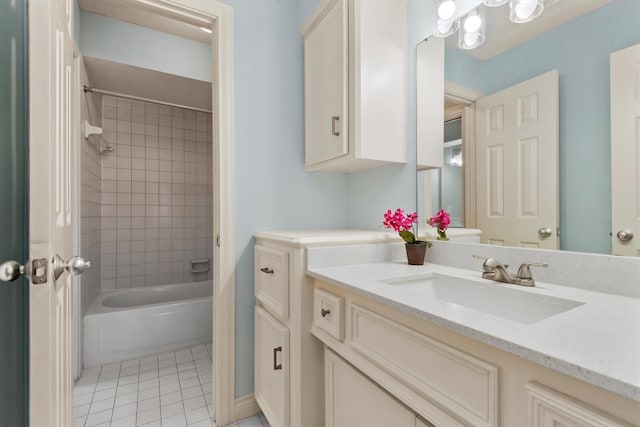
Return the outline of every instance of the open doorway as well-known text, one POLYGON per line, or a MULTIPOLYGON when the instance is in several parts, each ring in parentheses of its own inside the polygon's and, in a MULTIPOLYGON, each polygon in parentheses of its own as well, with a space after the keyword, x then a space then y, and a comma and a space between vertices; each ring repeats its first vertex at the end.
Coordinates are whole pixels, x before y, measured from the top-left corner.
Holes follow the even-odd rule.
MULTIPOLYGON (((80 108, 78 146, 82 148, 79 173, 82 178, 78 190, 80 226, 76 234, 78 253, 86 249, 99 259, 91 275, 84 276, 76 306, 77 331, 76 376, 80 376, 74 397, 79 419, 86 410, 86 419, 112 404, 111 416, 126 414, 132 408, 133 379, 136 386, 136 416, 156 417, 152 402, 164 395, 180 394, 185 422, 205 414, 223 425, 236 419, 233 385, 233 253, 232 136, 231 9, 212 0, 202 9, 160 0, 149 2, 80 1, 80 5, 116 19, 125 19, 157 30, 169 27, 187 36, 189 30, 201 41, 203 33, 210 46, 211 82, 195 82, 160 73, 82 57, 82 51, 76 53, 76 73, 80 108), (158 286, 161 292, 149 297, 157 308, 157 298, 166 299, 170 287, 176 290, 177 298, 200 306, 174 310, 178 318, 168 319, 164 310, 149 324, 157 328, 145 328, 143 319, 107 320, 105 329, 99 332, 86 316, 109 306, 129 317, 132 301, 140 291, 116 298, 119 289, 150 290, 158 286), (89 408, 85 407, 88 394, 77 391, 85 385, 93 389, 89 408), (123 83, 126 89, 117 87, 117 76, 138 76, 123 83), (120 302, 104 302, 107 292, 120 302), (173 334, 180 344, 170 343, 166 336, 173 334), (121 352, 132 344, 138 349, 131 353, 121 352), (129 335, 138 328, 138 338, 129 335), (125 346, 115 338, 119 337, 129 344, 125 346)), ((169 302, 174 309, 183 303, 169 302)))

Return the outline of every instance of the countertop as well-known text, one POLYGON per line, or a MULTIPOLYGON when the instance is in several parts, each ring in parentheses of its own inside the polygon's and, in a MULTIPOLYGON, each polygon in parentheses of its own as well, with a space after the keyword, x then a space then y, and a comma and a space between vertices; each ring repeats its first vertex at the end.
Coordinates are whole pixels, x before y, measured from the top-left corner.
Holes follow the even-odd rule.
POLYGON ((539 282, 532 288, 499 283, 481 278, 480 272, 433 264, 410 266, 403 262, 381 262, 377 263, 308 269, 308 275, 384 304, 390 307, 539 364, 636 401, 640 402, 640 299, 539 282), (530 324, 521 323, 429 297, 428 292, 417 287, 396 286, 381 282, 380 279, 423 274, 433 272, 474 281, 487 286, 505 287, 528 293, 571 300, 584 303, 569 310, 530 324))

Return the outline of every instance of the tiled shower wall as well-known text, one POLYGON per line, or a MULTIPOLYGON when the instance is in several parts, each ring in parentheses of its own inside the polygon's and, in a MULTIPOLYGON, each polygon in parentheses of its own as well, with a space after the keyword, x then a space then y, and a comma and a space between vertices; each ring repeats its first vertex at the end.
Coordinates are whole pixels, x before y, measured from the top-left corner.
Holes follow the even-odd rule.
MULTIPOLYGON (((104 96, 102 106, 102 122, 105 140, 114 146, 114 151, 105 153, 102 157, 102 290, 172 284, 206 280, 212 277, 210 268, 208 273, 191 273, 192 260, 212 260, 212 119, 211 114, 108 96, 104 96)), ((201 263, 196 269, 204 268, 201 263)))
MULTIPOLYGON (((101 212, 101 181, 102 177, 101 158, 97 146, 100 139, 96 136, 91 136, 87 142, 82 135, 80 139, 80 150, 81 180, 80 199, 81 203, 80 212, 81 247, 79 255, 91 262, 91 267, 78 277, 81 282, 81 310, 83 316, 101 291, 101 229, 102 225, 101 212)), ((101 126, 100 101, 93 94, 84 94, 81 101, 81 120, 88 120, 92 125, 101 126)), ((81 68, 81 73, 82 84, 89 84, 83 62, 81 68)))

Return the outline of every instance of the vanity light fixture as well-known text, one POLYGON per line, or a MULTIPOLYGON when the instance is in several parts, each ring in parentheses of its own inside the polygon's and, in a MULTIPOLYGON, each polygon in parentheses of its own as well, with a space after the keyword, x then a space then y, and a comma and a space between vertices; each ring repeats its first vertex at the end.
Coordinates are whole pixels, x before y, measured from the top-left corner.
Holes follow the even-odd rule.
POLYGON ((524 23, 529 22, 538 17, 544 9, 544 0, 484 0, 482 4, 462 18, 458 16, 457 6, 455 0, 434 0, 437 11, 436 23, 434 29, 433 35, 437 37, 447 37, 458 31, 459 35, 458 46, 462 49, 473 49, 482 45, 486 40, 484 6, 491 7, 495 7, 510 3, 510 20, 515 23, 524 23))
POLYGON ((524 23, 529 22, 538 17, 542 12, 544 8, 544 0, 510 0, 510 20, 515 23, 524 23))
POLYGON ((460 23, 456 15, 456 5, 454 0, 440 0, 437 9, 438 16, 434 30, 434 35, 437 37, 446 37, 458 31, 460 23))
POLYGON ((212 34, 212 30, 208 28, 202 27, 200 27, 201 30, 209 34, 212 34))
POLYGON ((478 7, 467 14, 462 20, 462 24, 459 33, 459 47, 466 50, 478 47, 485 42, 485 25, 484 8, 478 7))

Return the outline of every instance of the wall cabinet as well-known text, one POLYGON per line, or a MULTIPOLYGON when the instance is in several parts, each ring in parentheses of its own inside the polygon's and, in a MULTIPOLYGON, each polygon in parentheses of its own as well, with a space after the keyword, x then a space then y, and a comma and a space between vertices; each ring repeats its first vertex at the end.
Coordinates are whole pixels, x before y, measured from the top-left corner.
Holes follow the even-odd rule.
POLYGON ((329 0, 322 3, 301 29, 305 42, 305 166, 308 171, 323 170, 349 172, 390 163, 407 163, 407 69, 408 47, 407 24, 407 0, 329 0))
POLYGON ((636 402, 476 341, 330 284, 315 280, 314 322, 310 331, 325 344, 326 426, 391 425, 478 426, 494 427, 505 426, 549 427, 558 425, 575 427, 616 426, 637 426, 640 422, 640 403, 636 402), (327 321, 333 311, 333 307, 341 307, 345 314, 327 321), (323 309, 332 311, 325 316, 319 311, 323 309), (368 419, 367 410, 374 414, 368 419))

